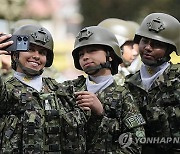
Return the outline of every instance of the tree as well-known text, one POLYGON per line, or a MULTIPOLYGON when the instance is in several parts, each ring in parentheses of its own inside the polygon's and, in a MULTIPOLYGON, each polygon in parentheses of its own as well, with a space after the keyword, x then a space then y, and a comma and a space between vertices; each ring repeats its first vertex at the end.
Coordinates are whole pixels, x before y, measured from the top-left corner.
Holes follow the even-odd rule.
POLYGON ((178 0, 153 0, 149 1, 145 0, 80 0, 80 9, 81 13, 84 17, 84 20, 82 24, 84 26, 96 25, 101 21, 107 18, 119 18, 125 20, 132 20, 140 23, 144 17, 153 12, 162 12, 170 14, 174 16, 178 19, 180 20, 180 16, 179 11, 180 1, 178 0))

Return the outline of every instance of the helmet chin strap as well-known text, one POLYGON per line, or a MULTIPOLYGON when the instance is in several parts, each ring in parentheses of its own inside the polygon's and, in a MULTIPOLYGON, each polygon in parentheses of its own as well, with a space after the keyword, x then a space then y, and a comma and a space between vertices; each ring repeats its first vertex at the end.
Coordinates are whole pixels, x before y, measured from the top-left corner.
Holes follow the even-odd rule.
POLYGON ((40 75, 42 74, 44 70, 42 69, 39 71, 34 70, 23 66, 16 57, 15 63, 16 61, 16 63, 22 70, 27 76, 31 76, 31 77, 35 76, 40 75))
POLYGON ((108 61, 104 63, 101 63, 100 65, 92 67, 90 67, 86 69, 84 69, 84 72, 89 75, 94 75, 100 71, 100 70, 104 68, 108 68, 111 69, 111 63, 108 61))
POLYGON ((155 66, 154 67, 162 65, 164 62, 168 62, 170 60, 170 56, 168 54, 167 56, 160 58, 153 62, 152 63, 144 61, 142 62, 149 66, 153 66, 151 67, 155 66))

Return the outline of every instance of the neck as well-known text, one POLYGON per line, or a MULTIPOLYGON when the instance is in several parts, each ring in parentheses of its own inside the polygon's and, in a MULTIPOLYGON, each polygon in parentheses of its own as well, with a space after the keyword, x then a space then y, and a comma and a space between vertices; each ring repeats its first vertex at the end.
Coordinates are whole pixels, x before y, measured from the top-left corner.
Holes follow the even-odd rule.
POLYGON ((111 75, 111 70, 106 68, 102 69, 100 71, 93 75, 90 76, 94 77, 103 76, 111 75))

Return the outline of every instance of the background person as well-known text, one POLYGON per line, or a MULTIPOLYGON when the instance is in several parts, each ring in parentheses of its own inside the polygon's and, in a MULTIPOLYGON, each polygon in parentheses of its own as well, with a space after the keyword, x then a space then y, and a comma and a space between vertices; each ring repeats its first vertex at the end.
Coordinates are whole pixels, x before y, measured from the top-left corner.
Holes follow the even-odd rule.
POLYGON ((113 18, 109 18, 100 22, 98 25, 99 26, 106 28, 116 35, 115 36, 118 40, 120 48, 121 48, 123 63, 120 64, 118 70, 118 75, 117 73, 114 77, 117 83, 121 85, 123 85, 125 80, 125 78, 127 75, 135 73, 138 69, 139 70, 141 63, 140 59, 139 54, 138 44, 134 43, 133 39, 136 31, 139 26, 136 22, 130 21, 126 21, 121 19, 113 18))

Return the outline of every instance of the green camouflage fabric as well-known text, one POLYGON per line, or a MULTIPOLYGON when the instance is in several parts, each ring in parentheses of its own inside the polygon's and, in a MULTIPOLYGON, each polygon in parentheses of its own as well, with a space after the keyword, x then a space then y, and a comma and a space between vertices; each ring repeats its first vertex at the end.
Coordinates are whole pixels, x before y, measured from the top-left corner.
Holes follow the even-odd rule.
POLYGON ((4 84, 0 79, 0 125, 0 153, 5 154, 72 154, 79 154, 84 153, 86 147, 85 143, 84 130, 84 126, 86 122, 86 118, 84 113, 76 104, 74 95, 72 95, 70 87, 68 91, 64 91, 61 86, 62 85, 56 83, 54 79, 48 78, 43 78, 43 87, 41 92, 38 92, 34 89, 24 84, 15 78, 14 77, 9 80, 4 84))
MULTIPOLYGON (((126 76, 124 72, 121 70, 122 71, 118 71, 118 73, 113 76, 114 78, 114 79, 118 85, 123 86, 125 81, 126 76)), ((123 68, 126 69, 128 72, 127 68, 123 68)))
MULTIPOLYGON (((96 93, 98 98, 102 102, 105 111, 103 116, 97 116, 92 113, 87 122, 86 127, 87 147, 86 154, 139 154, 141 150, 141 146, 136 142, 135 143, 135 138, 144 137, 144 131, 143 126, 145 121, 144 120, 133 102, 134 101, 128 90, 121 86, 118 86, 115 82, 105 89, 100 93, 96 93), (132 135, 132 143, 126 147, 119 143, 119 139, 120 135, 124 133, 132 135)), ((74 87, 74 92, 87 90, 85 82, 86 80, 84 76, 79 76, 76 80, 66 81, 63 83, 65 87, 72 86, 74 87)), ((126 141, 122 141, 125 142, 126 145, 126 141)))
MULTIPOLYGON (((163 74, 158 77, 151 87, 147 93, 144 89, 143 90, 142 81, 140 77, 140 72, 138 72, 132 76, 127 77, 125 85, 129 85, 128 86, 135 99, 137 99, 137 102, 141 102, 138 105, 142 114, 146 121, 145 132, 146 130, 146 137, 158 137, 160 138, 165 137, 169 137, 172 139, 178 137, 180 142, 180 64, 170 64, 170 66, 165 70, 163 74)), ((180 154, 180 144, 174 144, 170 142, 169 144, 154 144, 144 145, 143 150, 144 148, 144 154, 157 154, 161 153, 166 154, 180 154)))
POLYGON ((0 69, 0 75, 3 81, 7 81, 8 80, 12 77, 13 77, 14 70, 12 69, 7 70, 9 71, 2 69, 0 69))

